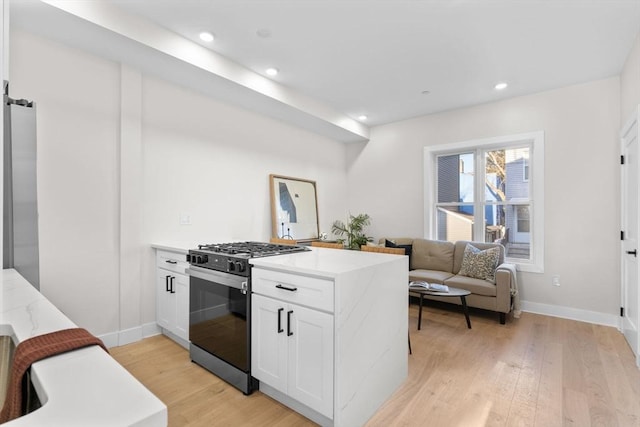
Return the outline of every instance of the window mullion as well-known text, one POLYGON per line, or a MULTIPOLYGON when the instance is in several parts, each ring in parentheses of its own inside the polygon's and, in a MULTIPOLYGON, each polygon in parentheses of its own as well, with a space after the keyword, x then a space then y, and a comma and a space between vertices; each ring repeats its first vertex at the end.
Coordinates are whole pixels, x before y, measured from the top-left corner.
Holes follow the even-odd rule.
POLYGON ((475 161, 475 173, 476 181, 475 179, 474 210, 474 232, 473 241, 484 241, 484 226, 485 218, 483 205, 485 196, 484 194, 485 170, 484 153, 482 149, 479 148, 474 151, 475 161))

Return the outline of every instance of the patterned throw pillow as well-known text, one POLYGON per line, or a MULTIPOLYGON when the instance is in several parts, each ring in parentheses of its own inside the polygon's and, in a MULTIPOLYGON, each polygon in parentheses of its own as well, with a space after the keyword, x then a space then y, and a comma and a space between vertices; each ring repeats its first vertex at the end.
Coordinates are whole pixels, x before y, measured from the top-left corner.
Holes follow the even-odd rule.
POLYGON ((495 283, 495 270, 498 265, 500 253, 500 247, 495 247, 488 249, 482 251, 470 244, 466 245, 463 257, 461 268, 458 274, 469 277, 486 280, 492 283, 495 283))

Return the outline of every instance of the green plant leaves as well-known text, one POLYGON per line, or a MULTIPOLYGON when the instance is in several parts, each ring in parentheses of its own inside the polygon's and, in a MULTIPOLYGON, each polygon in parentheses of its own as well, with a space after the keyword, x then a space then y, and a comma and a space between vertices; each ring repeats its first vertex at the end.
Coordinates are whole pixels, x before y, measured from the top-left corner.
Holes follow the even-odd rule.
POLYGON ((361 246, 374 239, 365 235, 364 228, 370 224, 371 220, 368 214, 360 214, 355 216, 350 214, 349 216, 349 220, 346 224, 338 219, 332 224, 332 231, 335 236, 346 236, 346 239, 338 239, 339 242, 346 243, 346 248, 357 250, 359 250, 361 246))

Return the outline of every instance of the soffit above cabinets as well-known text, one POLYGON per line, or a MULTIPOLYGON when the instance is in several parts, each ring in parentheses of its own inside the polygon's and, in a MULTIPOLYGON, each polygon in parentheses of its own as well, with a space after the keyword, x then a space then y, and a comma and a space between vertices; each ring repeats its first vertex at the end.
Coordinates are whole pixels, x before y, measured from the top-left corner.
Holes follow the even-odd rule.
POLYGON ((279 83, 266 78, 226 58, 147 20, 125 14, 118 8, 107 2, 93 1, 34 1, 25 0, 11 5, 11 25, 118 62, 129 64, 145 72, 208 95, 220 100, 294 125, 341 142, 356 142, 368 140, 369 131, 367 127, 326 104, 299 93, 279 83))

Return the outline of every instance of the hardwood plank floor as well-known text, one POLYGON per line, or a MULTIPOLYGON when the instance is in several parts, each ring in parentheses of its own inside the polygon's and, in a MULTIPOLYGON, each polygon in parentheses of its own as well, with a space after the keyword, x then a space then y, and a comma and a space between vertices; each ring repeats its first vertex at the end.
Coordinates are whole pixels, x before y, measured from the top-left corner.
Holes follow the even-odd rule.
MULTIPOLYGON (((368 422, 366 426, 457 426, 464 427, 499 426, 621 426, 640 426, 640 370, 636 367, 633 355, 620 332, 613 328, 527 313, 519 319, 509 319, 506 325, 499 325, 496 314, 471 309, 472 330, 467 329, 463 315, 454 307, 430 303, 423 313, 422 331, 417 331, 417 306, 410 306, 410 331, 413 354, 409 356, 409 378, 368 422)), ((137 343, 111 349, 111 354, 169 407, 169 426, 281 426, 313 426, 312 422, 259 392, 246 396, 190 361, 187 351, 164 336, 156 336, 137 343)))

